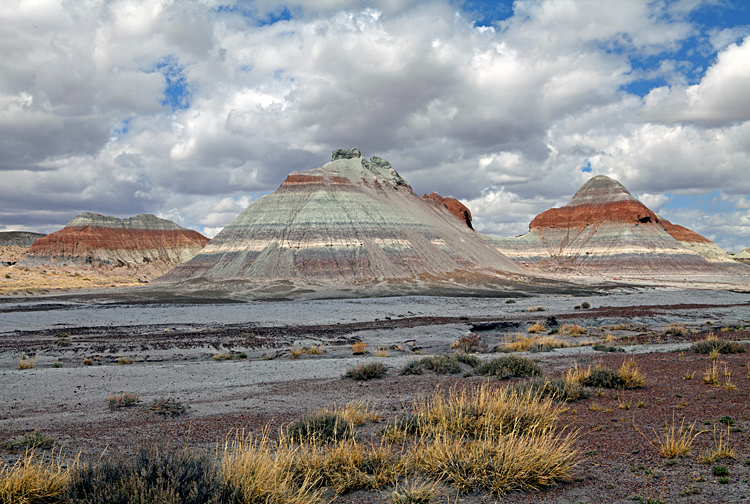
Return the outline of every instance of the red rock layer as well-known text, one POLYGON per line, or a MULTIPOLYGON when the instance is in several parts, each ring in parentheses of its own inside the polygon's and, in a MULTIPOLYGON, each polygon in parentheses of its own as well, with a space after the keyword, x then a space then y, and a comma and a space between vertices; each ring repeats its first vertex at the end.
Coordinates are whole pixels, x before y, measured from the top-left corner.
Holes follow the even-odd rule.
POLYGON ((685 243, 685 242, 704 243, 712 243, 711 241, 695 232, 682 226, 673 224, 669 221, 663 218, 661 218, 658 223, 673 237, 679 241, 685 243))
POLYGON ((428 195, 423 195, 422 199, 429 202, 433 202, 443 206, 460 221, 464 223, 468 228, 473 229, 472 222, 472 218, 470 210, 458 200, 452 197, 442 197, 439 193, 434 192, 428 195))
POLYGON ((530 225, 530 230, 549 228, 565 229, 580 228, 599 222, 648 223, 659 223, 658 217, 646 207, 636 200, 621 200, 596 204, 567 205, 560 208, 552 208, 540 214, 533 219, 530 225))

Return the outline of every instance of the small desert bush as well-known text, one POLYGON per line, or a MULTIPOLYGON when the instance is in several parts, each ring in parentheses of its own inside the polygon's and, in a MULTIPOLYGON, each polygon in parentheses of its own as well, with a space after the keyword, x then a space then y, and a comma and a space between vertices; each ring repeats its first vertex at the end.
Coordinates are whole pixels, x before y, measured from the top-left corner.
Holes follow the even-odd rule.
POLYGON ((569 381, 562 378, 554 379, 540 378, 536 378, 532 380, 514 387, 514 390, 521 394, 525 394, 529 392, 544 398, 550 398, 556 401, 567 402, 572 402, 581 399, 587 398, 589 394, 583 386, 577 381, 569 381))
POLYGON ((709 333, 709 336, 705 339, 694 343, 690 348, 694 353, 707 354, 714 352, 721 354, 727 354, 744 353, 745 349, 743 345, 733 342, 725 341, 719 338, 712 333, 709 333))
POLYGON ((234 358, 230 352, 225 352, 223 353, 217 353, 212 356, 212 360, 216 361, 231 360, 234 358))
POLYGON ((473 352, 486 352, 488 349, 486 344, 482 342, 481 338, 476 333, 472 333, 461 337, 453 343, 451 344, 451 348, 460 350, 460 351, 468 353, 473 352))
POLYGON ((496 376, 500 379, 515 377, 525 377, 543 375, 542 371, 538 364, 529 359, 518 357, 512 355, 493 359, 476 367, 474 372, 478 375, 492 375, 496 376))
POLYGON ((630 389, 639 388, 643 386, 645 382, 645 376, 639 369, 635 360, 631 358, 623 363, 617 372, 601 366, 597 366, 583 370, 569 370, 565 379, 570 381, 575 380, 585 386, 597 388, 622 389, 630 389))
POLYGON ((360 355, 364 354, 367 348, 367 344, 363 343, 365 342, 358 341, 352 345, 352 351, 353 355, 360 355))
POLYGON ((176 417, 185 413, 187 409, 185 405, 173 398, 166 398, 162 397, 154 400, 148 407, 149 410, 153 411, 162 416, 176 417))
POLYGON ((536 322, 528 327, 527 328, 527 333, 532 334, 536 334, 544 332, 547 330, 546 325, 542 322, 536 322))
POLYGON ((304 417, 288 425, 284 430, 282 436, 283 441, 289 443, 327 443, 352 437, 354 432, 354 426, 352 422, 345 419, 340 415, 328 412, 321 412, 304 417))
POLYGON ((22 449, 28 451, 33 451, 38 449, 45 450, 53 448, 55 442, 55 438, 49 437, 38 431, 33 431, 26 434, 21 438, 0 443, 0 448, 8 450, 22 449))
POLYGON ((33 358, 28 358, 24 356, 19 359, 19 362, 18 367, 20 370, 33 369, 35 366, 35 359, 33 358))
POLYGON ((140 400, 137 394, 130 392, 125 392, 121 394, 111 394, 108 398, 108 406, 110 410, 114 410, 126 407, 134 406, 140 402, 140 400))
POLYGON ((399 372, 400 375, 422 375, 423 371, 421 360, 414 360, 408 362, 399 372))
POLYGON ((376 350, 373 353, 374 356, 383 358, 388 357, 388 349, 384 347, 381 347, 376 350))
POLYGON ((13 466, 0 462, 0 502, 11 504, 27 504, 59 502, 61 495, 67 487, 73 466, 66 466, 57 459, 50 462, 44 462, 30 449, 24 457, 19 458, 13 466))
POLYGON ((132 364, 133 360, 130 358, 124 356, 120 356, 116 361, 117 364, 124 365, 132 364))
POLYGON ((695 422, 686 427, 683 419, 678 428, 673 418, 672 423, 666 426, 664 432, 658 434, 654 442, 657 446, 661 455, 667 458, 681 458, 687 456, 692 450, 692 446, 695 439, 702 432, 693 433, 695 428, 695 422))
POLYGON ((67 347, 71 345, 71 343, 68 337, 68 333, 61 333, 56 335, 56 339, 55 344, 58 346, 63 347, 67 347))
POLYGON ((343 378, 358 380, 365 380, 381 378, 386 374, 387 367, 381 363, 376 363, 364 364, 364 363, 347 369, 342 377, 343 378))
POLYGON ((585 333, 585 328, 579 325, 563 324, 559 331, 560 334, 569 336, 578 337, 585 333))
POLYGON ((102 464, 82 467, 72 472, 69 483, 64 495, 64 503, 138 503, 189 504, 219 503, 221 483, 215 464, 210 458, 191 455, 185 451, 168 448, 149 447, 140 449, 134 460, 115 459, 102 464))
POLYGON ((624 389, 633 389, 642 387, 645 383, 645 374, 641 372, 634 358, 631 358, 623 363, 619 369, 618 374, 625 384, 624 389))
POLYGON ((534 307, 529 307, 528 310, 530 312, 541 312, 546 311, 546 308, 542 306, 538 306, 534 307))

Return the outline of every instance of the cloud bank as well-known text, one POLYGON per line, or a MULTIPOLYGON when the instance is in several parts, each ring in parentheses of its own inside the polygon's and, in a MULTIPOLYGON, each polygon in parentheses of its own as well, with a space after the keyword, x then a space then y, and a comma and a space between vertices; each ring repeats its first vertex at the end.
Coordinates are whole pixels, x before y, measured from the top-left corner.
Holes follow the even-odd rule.
POLYGON ((696 1, 650 2, 602 2, 598 0, 517 0, 498 18, 478 22, 476 3, 404 0, 360 1, 356 0, 224 2, 204 0, 10 1, 0 4, 0 177, 0 228, 54 231, 82 210, 122 216, 151 212, 212 236, 255 199, 279 186, 289 172, 321 166, 336 147, 358 147, 367 155, 385 156, 419 193, 436 191, 462 199, 472 210, 478 230, 507 235, 524 233, 533 216, 549 207, 564 204, 584 181, 597 173, 612 176, 670 220, 689 227, 733 251, 750 246, 750 180, 747 176, 750 165, 750 31, 746 25, 726 26, 704 22, 703 13, 737 14, 743 6, 696 1), (706 193, 719 195, 713 202, 699 199, 706 193))

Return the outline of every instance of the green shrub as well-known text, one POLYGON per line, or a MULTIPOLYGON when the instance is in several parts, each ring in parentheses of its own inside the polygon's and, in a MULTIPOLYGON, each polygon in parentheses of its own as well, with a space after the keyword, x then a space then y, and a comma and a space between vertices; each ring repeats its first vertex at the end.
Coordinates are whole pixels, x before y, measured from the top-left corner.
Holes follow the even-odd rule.
POLYGON ((525 377, 543 375, 542 371, 538 364, 529 359, 510 355, 496 358, 488 362, 481 364, 475 368, 475 374, 489 376, 493 375, 501 379, 513 377, 525 377))
POLYGON ((358 380, 365 380, 381 378, 386 374, 387 367, 381 363, 373 363, 369 364, 361 364, 351 368, 348 368, 342 377, 343 378, 358 380))
POLYGON ((352 423, 346 420, 341 416, 333 413, 325 412, 322 412, 307 416, 289 425, 285 430, 283 434, 283 440, 287 442, 300 443, 310 442, 315 443, 326 443, 334 441, 343 440, 352 437, 354 432, 354 427, 352 423))
POLYGON ((167 416, 176 417, 185 413, 187 409, 182 403, 173 398, 166 398, 162 397, 154 400, 149 406, 148 409, 153 411, 162 416, 167 416))
POLYGON ((221 484, 213 461, 207 457, 198 457, 176 449, 151 447, 141 448, 134 461, 119 459, 96 466, 85 466, 73 472, 67 489, 63 497, 63 502, 72 504, 89 503, 116 503, 211 504, 220 502, 221 484))
POLYGON ((581 399, 587 398, 589 394, 580 383, 561 379, 555 379, 535 378, 528 382, 517 385, 512 389, 521 394, 526 394, 537 395, 543 398, 550 398, 557 401, 566 402, 572 402, 581 399))
POLYGON ((621 377, 617 371, 601 368, 596 368, 591 370, 590 374, 581 380, 582 385, 591 387, 600 388, 623 389, 626 385, 626 381, 621 377))
POLYGON ((421 375, 423 371, 421 361, 415 361, 417 360, 408 362, 400 371, 399 374, 402 375, 421 375))
POLYGON ((457 356, 454 355, 450 356, 425 357, 420 362, 423 367, 438 374, 456 374, 461 372, 461 368, 457 356))
POLYGON ((744 346, 738 343, 721 340, 711 334, 708 338, 694 343, 690 348, 693 353, 708 354, 713 352, 717 352, 721 354, 727 354, 744 353, 745 349, 744 346))

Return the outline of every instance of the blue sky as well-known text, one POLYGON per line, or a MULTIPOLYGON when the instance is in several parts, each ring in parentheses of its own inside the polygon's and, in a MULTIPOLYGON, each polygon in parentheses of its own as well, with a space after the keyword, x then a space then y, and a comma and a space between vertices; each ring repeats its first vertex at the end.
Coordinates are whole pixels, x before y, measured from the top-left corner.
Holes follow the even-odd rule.
POLYGON ((358 146, 366 156, 385 156, 419 194, 435 191, 461 199, 472 209, 477 230, 504 235, 523 234, 536 213, 564 204, 588 178, 601 173, 616 178, 655 211, 710 238, 731 252, 750 247, 750 176, 750 2, 717 0, 633 1, 572 0, 466 1, 377 0, 219 1, 124 0, 79 2, 10 0, 0 7, 0 169, 5 182, 0 189, 0 230, 55 231, 83 210, 123 217, 150 212, 213 236, 256 198, 277 188, 289 172, 324 165, 334 148, 358 146))

